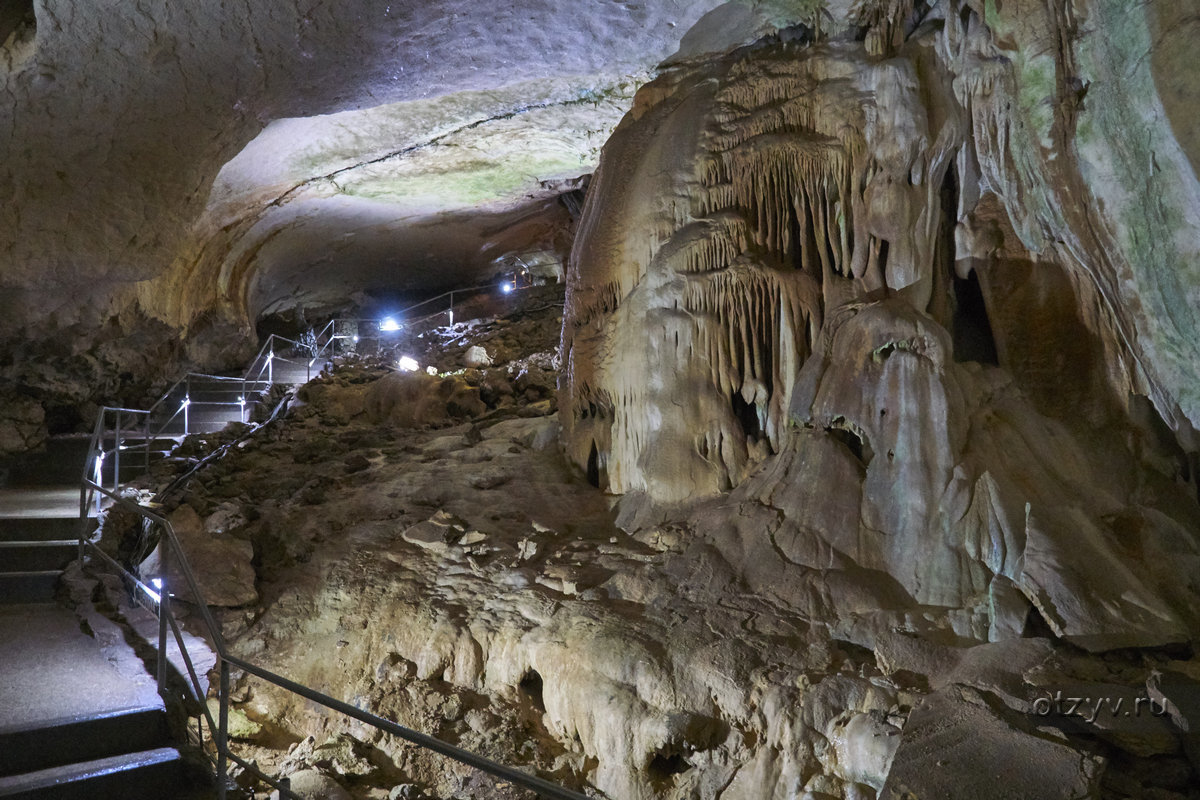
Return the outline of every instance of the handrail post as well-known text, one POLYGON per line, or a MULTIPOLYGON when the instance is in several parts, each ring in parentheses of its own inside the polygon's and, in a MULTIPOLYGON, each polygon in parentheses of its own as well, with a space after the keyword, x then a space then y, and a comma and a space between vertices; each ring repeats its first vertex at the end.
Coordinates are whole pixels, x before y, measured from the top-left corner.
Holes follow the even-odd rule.
POLYGON ((120 461, 121 439, 121 410, 116 410, 115 415, 114 441, 113 478, 113 492, 119 491, 120 483, 120 461))
POLYGON ((452 326, 454 325, 454 318, 453 299, 454 293, 452 289, 449 294, 449 325, 452 326))
POLYGON ((169 595, 170 584, 169 577, 170 549, 165 532, 160 531, 160 549, 161 553, 160 566, 159 606, 159 645, 157 663, 157 677, 159 694, 165 697, 168 670, 167 643, 168 614, 171 613, 169 595))
POLYGON ((221 657, 220 674, 218 728, 216 735, 217 757, 218 800, 225 800, 226 796, 227 772, 227 747, 228 713, 230 673, 229 663, 222 655, 221 657))
POLYGON ((150 431, 151 429, 150 414, 146 412, 144 430, 145 470, 147 474, 150 472, 151 458, 151 442, 150 431))
MULTIPOLYGON (((93 469, 94 483, 102 487, 103 483, 102 469, 104 452, 103 445, 104 427, 103 420, 104 411, 101 412, 101 421, 99 425, 99 435, 94 438, 97 445, 97 451, 93 454, 95 461, 93 469)), ((93 491, 93 496, 95 500, 95 512, 98 516, 101 510, 101 494, 93 491)))

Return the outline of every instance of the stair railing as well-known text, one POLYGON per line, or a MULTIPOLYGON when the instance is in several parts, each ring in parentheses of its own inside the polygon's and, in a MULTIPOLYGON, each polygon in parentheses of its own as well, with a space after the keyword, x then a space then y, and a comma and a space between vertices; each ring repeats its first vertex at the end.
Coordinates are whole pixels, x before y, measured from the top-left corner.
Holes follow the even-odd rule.
POLYGON ((276 364, 305 364, 305 380, 312 379, 316 361, 336 340, 332 321, 312 342, 304 343, 271 334, 242 377, 235 377, 189 372, 170 387, 147 410, 105 406, 101 408, 92 436, 91 456, 96 482, 105 485, 104 473, 111 469, 113 491, 120 485, 122 454, 130 449, 127 440, 140 439, 141 465, 148 472, 151 462, 152 445, 156 439, 194 432, 194 412, 198 409, 238 408, 238 419, 245 424, 251 408, 274 381, 276 364), (229 399, 197 398, 193 390, 202 383, 223 385, 229 399), (177 433, 167 431, 180 422, 182 430, 177 433))
MULTIPOLYGON (((126 435, 132 436, 135 429, 130 423, 135 419, 141 420, 136 430, 144 445, 143 465, 149 470, 152 440, 166 435, 167 429, 181 417, 184 437, 192 432, 191 417, 194 407, 238 407, 240 422, 247 422, 248 407, 256 403, 251 397, 260 396, 274 383, 276 365, 281 363, 305 365, 305 381, 311 380, 316 364, 332 355, 338 343, 350 339, 357 342, 361 334, 360 326, 368 320, 338 318, 329 321, 322 329, 303 342, 273 334, 269 335, 241 378, 190 372, 176 382, 149 408, 144 410, 109 407, 102 409, 101 418, 107 411, 114 415, 113 425, 93 433, 93 440, 100 440, 100 460, 113 456, 114 487, 119 485, 120 452, 126 448, 124 442, 126 435), (192 395, 193 384, 199 381, 240 384, 240 392, 235 400, 194 399, 192 395), (103 447, 103 441, 110 438, 114 441, 111 448, 103 447)), ((416 325, 446 314, 453 325, 455 295, 474 294, 495 288, 491 283, 477 286, 456 288, 401 309, 395 315, 407 317, 411 311, 447 298, 447 308, 415 319, 406 319, 405 325, 416 325)), ((369 324, 375 328, 379 321, 371 320, 369 324)))
POLYGON ((203 748, 205 724, 216 752, 215 765, 218 800, 226 800, 229 762, 239 765, 257 779, 276 789, 289 800, 301 800, 282 780, 266 775, 257 765, 239 757, 229 749, 229 723, 231 668, 235 668, 286 691, 416 745, 482 771, 551 800, 587 800, 586 796, 376 715, 253 664, 231 653, 200 589, 192 569, 168 518, 89 479, 86 468, 80 495, 81 534, 79 551, 91 554, 119 574, 139 596, 151 600, 149 607, 158 616, 157 671, 158 691, 166 698, 170 691, 170 665, 167 655, 170 634, 184 662, 190 695, 181 699, 200 708, 197 720, 199 743, 203 748), (89 540, 84 532, 90 506, 100 503, 97 494, 143 518, 150 529, 159 531, 160 575, 148 584, 89 540), (218 662, 218 713, 215 721, 207 703, 207 692, 203 687, 172 609, 172 566, 192 599, 218 662))

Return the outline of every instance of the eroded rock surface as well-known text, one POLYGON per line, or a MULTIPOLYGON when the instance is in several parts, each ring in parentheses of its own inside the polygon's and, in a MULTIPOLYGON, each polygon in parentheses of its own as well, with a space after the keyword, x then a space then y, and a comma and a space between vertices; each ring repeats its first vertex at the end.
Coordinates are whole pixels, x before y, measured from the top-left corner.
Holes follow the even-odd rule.
MULTIPOLYGON (((529 766, 558 783, 615 798, 875 797, 969 785, 973 798, 1010 797, 1014 786, 1046 798, 1153 790, 1183 798, 1197 773, 1183 720, 1199 675, 1185 648, 1122 650, 1094 657, 1036 624, 1026 574, 1004 568, 1006 548, 1029 547, 1025 531, 989 546, 928 534, 930 514, 917 504, 891 524, 902 543, 889 551, 837 515, 859 522, 871 481, 848 432, 880 444, 869 462, 884 461, 905 424, 922 425, 921 449, 887 486, 961 460, 973 441, 1019 425, 1057 426, 1029 409, 1001 370, 945 360, 948 333, 896 298, 861 305, 824 329, 829 338, 798 380, 790 437, 812 441, 766 458, 747 480, 724 497, 672 511, 629 497, 616 504, 567 463, 558 448, 559 423, 542 400, 514 393, 490 393, 486 410, 462 422, 431 416, 424 426, 370 415, 366 399, 387 376, 358 358, 306 387, 294 413, 199 475, 182 497, 214 537, 235 536, 253 542, 259 601, 246 608, 219 612, 237 654, 313 687, 505 763, 529 766), (958 410, 938 418, 879 423, 875 386, 922 386, 958 410), (1077 696, 1176 699, 1173 711, 1139 717, 1077 712, 1053 699, 1077 696), (823 402, 845 406, 848 384, 863 413, 827 430, 823 402), (987 423, 973 417, 982 397, 1004 397, 1011 410, 987 423), (985 778, 984 763, 1010 771, 1007 783, 985 778)), ((349 721, 316 713, 310 705, 247 677, 235 676, 235 707, 245 718, 241 748, 271 770, 356 797, 518 797, 521 793, 349 721)), ((516 320, 471 325, 496 353, 543 349, 516 320)), ((439 360, 436 346, 420 354, 422 361, 455 366, 476 340, 447 327, 420 340, 451 343, 439 360)), ((529 357, 485 369, 471 380, 483 387, 513 380, 508 367, 529 357)), ((985 514, 954 513, 954 530, 991 531, 985 514)), ((1090 474, 1072 456, 1043 490, 1060 493, 1058 481, 1090 474)), ((1152 581, 1137 567, 1124 589, 1132 599, 1152 581)), ((1014 488, 998 482, 988 490, 994 510, 1014 488)), ((1038 439, 1027 431, 1002 436, 1007 448, 1038 439)), ((1104 509, 1084 506, 1071 515, 1087 520, 1104 509)), ((1180 621, 1190 610, 1171 606, 1164 614, 1180 621)))
MULTIPOLYGON (((1114 272, 1139 277, 1154 298, 1177 278, 1163 275, 1161 256, 1188 272, 1191 232, 1160 230, 1173 244, 1152 259, 1127 239, 1129 219, 1102 200, 1117 177, 1096 175, 1097 147, 1134 170, 1109 124, 1117 106, 1156 102, 1098 74, 1085 105, 1046 75, 1092 75, 1095 42, 1079 34, 1078 18, 1031 4, 857 5, 859 28, 812 27, 726 55, 679 65, 646 86, 605 150, 575 242, 564 326, 563 425, 568 455, 597 485, 626 496, 621 525, 635 531, 663 519, 691 521, 760 590, 825 619, 869 608, 936 608, 955 634, 981 640, 1020 635, 1031 605, 1055 634, 1092 650, 1186 642, 1197 634, 1195 564, 1199 528, 1188 405, 1193 388, 1149 339, 1190 335, 1191 314, 1179 315, 1169 336, 1137 292, 1119 298, 1111 291, 1114 272), (833 580, 856 600, 821 592, 833 580)), ((1162 177, 1164 192, 1197 188, 1191 168, 1162 177)), ((1200 208, 1181 199, 1175 224, 1154 216, 1150 227, 1176 225, 1200 208)), ((1129 48, 1150 17, 1127 18, 1129 48)), ((1092 24, 1111 11, 1102 2, 1085 9, 1092 24)), ((1151 136, 1177 149, 1173 133, 1157 127, 1151 136)), ((1167 293, 1181 299, 1194 289, 1181 285, 1167 293)))

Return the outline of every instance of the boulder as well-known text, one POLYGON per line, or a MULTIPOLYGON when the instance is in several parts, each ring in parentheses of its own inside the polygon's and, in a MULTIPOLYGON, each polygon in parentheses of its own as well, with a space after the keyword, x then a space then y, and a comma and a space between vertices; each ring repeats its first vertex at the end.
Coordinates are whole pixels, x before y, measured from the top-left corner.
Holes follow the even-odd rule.
POLYGON ((909 715, 888 776, 879 794, 880 800, 903 800, 907 798, 969 797, 978 800, 1005 800, 1018 797, 1024 800, 1068 800, 1098 796, 1103 761, 1053 736, 1040 732, 1016 713, 998 710, 981 692, 954 684, 924 697, 909 715))
POLYGON ((468 348, 464 356, 464 361, 467 366, 471 368, 481 368, 493 365, 493 357, 481 346, 475 345, 468 348))
MULTIPOLYGON (((207 531, 202 520, 192 507, 186 504, 178 507, 168 518, 197 582, 201 596, 210 606, 237 607, 251 605, 257 602, 258 594, 255 586, 256 574, 252 564, 253 546, 249 541, 207 531)), ((176 559, 171 558, 165 583, 174 597, 192 603, 200 601, 185 581, 176 559)), ((163 579, 162 566, 162 543, 141 565, 142 577, 163 579)))
MULTIPOLYGON (((290 790, 305 800, 351 800, 352 795, 332 778, 317 770, 311 769, 303 769, 288 775, 290 790)), ((271 795, 271 800, 278 800, 280 793, 276 790, 271 795)))
POLYGON ((458 376, 437 377, 421 372, 396 372, 379 379, 367 388, 365 402, 367 413, 373 423, 387 423, 401 427, 418 427, 440 425, 477 416, 487 410, 477 389, 458 376))

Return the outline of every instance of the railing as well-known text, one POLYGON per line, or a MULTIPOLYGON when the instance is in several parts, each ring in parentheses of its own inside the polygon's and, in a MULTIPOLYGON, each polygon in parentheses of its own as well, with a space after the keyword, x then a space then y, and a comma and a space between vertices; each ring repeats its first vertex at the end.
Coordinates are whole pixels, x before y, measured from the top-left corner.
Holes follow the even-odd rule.
MULTIPOLYGON (((226 798, 230 761, 292 800, 301 800, 287 785, 287 778, 275 779, 230 751, 228 732, 231 668, 236 668, 291 693, 404 740, 554 800, 586 800, 585 796, 401 725, 324 694, 230 654, 169 520, 147 507, 119 494, 122 459, 139 457, 148 471, 152 444, 179 417, 186 436, 192 405, 221 406, 238 405, 243 423, 248 396, 274 381, 277 363, 300 364, 297 353, 307 360, 306 378, 311 378, 314 363, 331 356, 339 341, 359 339, 359 320, 333 320, 303 343, 271 335, 242 378, 190 374, 173 385, 149 410, 102 406, 98 414, 81 483, 79 553, 81 561, 90 554, 121 575, 144 605, 147 601, 158 618, 157 681, 160 694, 169 697, 171 668, 168 658, 169 634, 179 651, 187 676, 181 701, 197 708, 197 743, 204 748, 206 728, 215 753, 214 763, 219 800, 226 798), (140 515, 147 534, 158 533, 160 575, 147 583, 129 567, 118 562, 89 540, 89 510, 98 513, 107 501, 140 515), (172 609, 172 563, 200 613, 200 619, 218 662, 218 714, 215 720, 207 704, 207 690, 203 687, 172 609), (241 385, 242 393, 235 402, 207 400, 192 402, 192 386, 200 380, 241 385), (105 461, 111 458, 112 488, 105 488, 105 461), (125 435, 136 433, 145 447, 127 446, 125 435)), ((402 313, 448 296, 451 308, 406 323, 410 325, 448 313, 453 321, 453 294, 489 287, 473 287, 445 293, 404 309, 402 313)))
MULTIPOLYGON (((303 381, 311 380, 318 365, 330 359, 340 349, 348 352, 356 350, 361 340, 379 337, 375 348, 380 347, 388 330, 377 320, 339 318, 330 321, 319 331, 311 332, 299 341, 271 333, 241 378, 190 372, 174 384, 148 409, 102 407, 92 440, 99 443, 93 466, 95 482, 105 486, 105 470, 111 470, 110 488, 115 492, 120 486, 122 461, 138 456, 142 468, 149 471, 154 443, 158 440, 196 432, 195 416, 198 412, 237 408, 237 419, 244 423, 257 402, 276 381, 277 373, 285 365, 303 367, 303 381), (202 385, 203 396, 195 392, 202 385), (135 439, 139 444, 127 444, 135 439)), ((496 288, 490 284, 457 288, 400 309, 394 316, 404 318, 403 326, 411 328, 445 315, 453 325, 455 295, 462 296, 496 288), (447 307, 416 318, 411 317, 412 311, 448 298, 447 307)), ((510 284, 508 291, 525 288, 515 282, 510 284)))
POLYGON ((204 598, 192 569, 168 519, 88 478, 85 472, 80 493, 81 534, 79 542, 81 557, 86 553, 96 557, 120 574, 140 597, 148 598, 158 618, 157 671, 158 691, 166 698, 170 691, 170 666, 168 658, 168 632, 174 640, 187 673, 190 694, 180 698, 187 704, 201 709, 197 719, 198 744, 203 747, 206 724, 214 750, 218 800, 225 800, 228 789, 228 765, 232 761, 291 800, 300 800, 283 779, 272 778, 230 750, 228 732, 231 668, 238 669, 296 695, 423 748, 455 760, 553 800, 586 800, 585 796, 380 717, 267 670, 231 654, 204 598), (152 533, 156 528, 159 534, 159 576, 152 578, 150 585, 87 539, 88 508, 101 505, 101 497, 139 515, 152 533), (200 617, 219 664, 218 715, 214 721, 207 703, 207 697, 172 609, 172 564, 200 612, 200 617))

